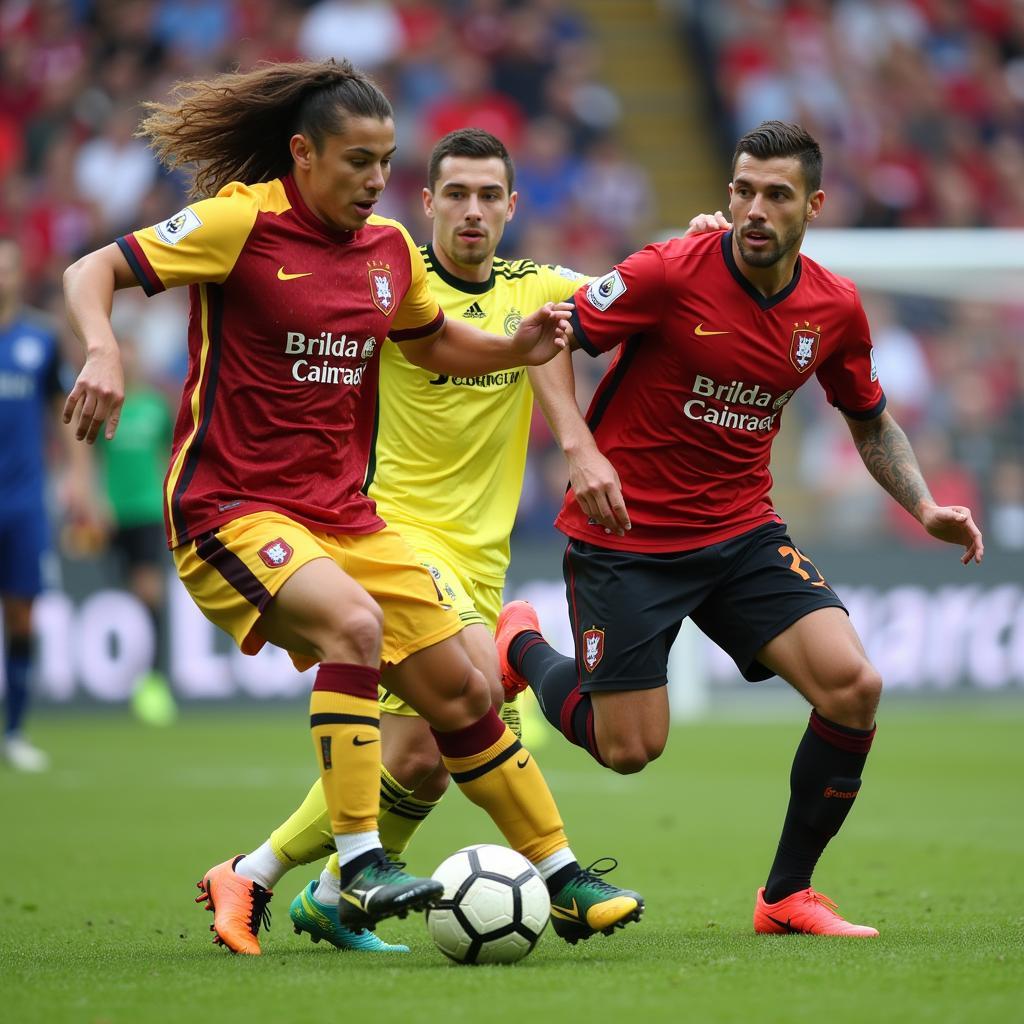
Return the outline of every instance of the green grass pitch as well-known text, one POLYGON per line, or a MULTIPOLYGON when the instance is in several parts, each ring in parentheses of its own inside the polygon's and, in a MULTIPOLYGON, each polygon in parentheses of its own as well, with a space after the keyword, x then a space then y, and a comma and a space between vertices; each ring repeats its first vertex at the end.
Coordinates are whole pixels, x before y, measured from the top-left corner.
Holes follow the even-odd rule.
MULTIPOLYGON (((262 958, 235 957, 210 944, 209 915, 193 902, 195 881, 207 866, 257 845, 303 795, 315 769, 301 706, 267 711, 190 710, 173 728, 154 729, 117 714, 38 715, 33 736, 55 756, 55 770, 38 778, 0 771, 0 1019, 11 1022, 106 1024, 194 1021, 490 1022, 494 1021, 791 1022, 1024 1022, 1024 753, 1024 700, 886 704, 862 794, 846 828, 820 864, 815 883, 852 919, 878 925, 883 937, 875 941, 753 936, 750 925, 753 897, 769 866, 785 806, 789 763, 804 722, 802 709, 754 723, 722 718, 675 728, 664 757, 639 776, 623 779, 601 769, 553 735, 536 750, 558 797, 574 848, 583 862, 611 853, 621 861, 614 877, 646 894, 647 911, 640 925, 569 948, 548 930, 533 954, 514 968, 452 966, 432 947, 421 917, 381 925, 381 935, 410 944, 411 955, 381 957, 343 953, 292 934, 286 913, 290 898, 314 873, 299 869, 279 884, 262 958)), ((500 839, 483 814, 453 791, 409 851, 410 867, 426 873, 459 845, 500 839)))

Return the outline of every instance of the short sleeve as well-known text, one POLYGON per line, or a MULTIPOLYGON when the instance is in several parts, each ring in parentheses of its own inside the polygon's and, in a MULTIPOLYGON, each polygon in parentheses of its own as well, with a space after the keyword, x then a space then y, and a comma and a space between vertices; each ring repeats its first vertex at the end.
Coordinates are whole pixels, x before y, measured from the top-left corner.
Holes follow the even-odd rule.
POLYGON ((127 234, 116 241, 146 293, 152 295, 169 288, 198 283, 223 283, 232 270, 256 220, 259 209, 257 197, 243 186, 236 186, 231 191, 186 207, 168 219, 150 227, 127 234))
POLYGON ((664 301, 665 267, 658 247, 649 246, 629 257, 604 276, 595 279, 575 292, 575 309, 571 321, 575 336, 581 347, 592 356, 607 351, 627 337, 648 331, 659 323, 664 301))
POLYGON ((542 280, 545 297, 544 301, 560 302, 571 298, 581 286, 590 282, 592 278, 569 268, 558 265, 542 265, 538 268, 542 280))
POLYGON ((424 338, 436 333, 444 323, 444 313, 431 291, 427 279, 427 272, 422 255, 404 227, 398 225, 409 251, 410 261, 410 284, 397 309, 389 335, 392 340, 398 342, 424 338))
POLYGON ((841 343, 817 372, 817 377, 825 392, 828 401, 851 419, 869 420, 877 416, 885 409, 886 400, 879 381, 867 317, 856 291, 853 296, 853 308, 848 319, 847 331, 841 343))

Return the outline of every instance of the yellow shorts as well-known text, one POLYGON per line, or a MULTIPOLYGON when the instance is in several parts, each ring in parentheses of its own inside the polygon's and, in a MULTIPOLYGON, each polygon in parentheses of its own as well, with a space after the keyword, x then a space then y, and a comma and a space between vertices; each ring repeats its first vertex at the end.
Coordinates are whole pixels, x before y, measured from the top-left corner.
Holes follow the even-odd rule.
MULTIPOLYGON (((263 511, 233 520, 214 531, 174 549, 173 554, 179 577, 204 615, 233 638, 244 654, 256 654, 266 641, 259 633, 259 618, 282 585, 298 569, 314 559, 328 557, 371 595, 384 615, 382 657, 383 663, 396 664, 411 654, 458 633, 464 626, 448 599, 402 537, 390 528, 366 535, 336 535, 310 530, 280 513, 263 511)), ((316 663, 307 656, 289 652, 300 671, 316 663)))
MULTIPOLYGON (((482 624, 493 634, 502 605, 502 587, 476 581, 457 570, 451 555, 443 552, 436 546, 426 546, 415 533, 403 531, 420 562, 429 570, 436 585, 458 616, 462 625, 482 624)), ((416 712, 397 696, 382 687, 379 692, 379 706, 382 712, 398 715, 415 716, 416 712)))

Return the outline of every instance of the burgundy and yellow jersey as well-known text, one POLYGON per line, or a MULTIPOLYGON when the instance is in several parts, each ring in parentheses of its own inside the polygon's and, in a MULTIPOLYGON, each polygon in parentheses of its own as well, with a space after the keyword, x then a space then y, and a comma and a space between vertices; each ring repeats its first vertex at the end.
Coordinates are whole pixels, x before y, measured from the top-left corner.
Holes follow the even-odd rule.
POLYGON ((332 533, 365 534, 383 527, 371 500, 362 493, 373 434, 380 348, 387 337, 398 342, 430 336, 442 326, 445 316, 428 288, 422 256, 401 223, 374 216, 357 232, 332 231, 306 207, 291 176, 252 186, 231 182, 214 198, 199 201, 159 224, 116 240, 148 295, 180 284, 190 286, 189 362, 165 485, 165 519, 171 548, 232 519, 261 510, 277 510, 312 528, 332 533))
POLYGON ((854 285, 801 255, 789 286, 767 299, 744 278, 733 257, 731 232, 717 232, 650 245, 575 293, 572 322, 579 345, 593 356, 622 343, 594 395, 586 418, 600 449, 617 469, 633 529, 621 538, 586 520, 570 489, 556 524, 567 535, 609 548, 651 552, 688 550, 722 541, 779 518, 770 501, 769 453, 784 409, 797 388, 815 375, 830 401, 849 417, 870 419, 884 411, 885 398, 877 378, 867 320, 854 285))

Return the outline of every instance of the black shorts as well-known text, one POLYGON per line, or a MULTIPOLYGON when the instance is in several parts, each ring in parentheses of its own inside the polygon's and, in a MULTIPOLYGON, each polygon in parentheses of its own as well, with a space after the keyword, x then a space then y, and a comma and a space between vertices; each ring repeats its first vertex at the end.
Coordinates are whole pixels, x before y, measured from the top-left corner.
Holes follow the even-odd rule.
POLYGON ((822 607, 846 608, 830 588, 812 561, 796 548, 782 524, 770 523, 728 540, 699 549, 675 553, 638 553, 613 550, 571 539, 566 550, 563 565, 581 692, 652 689, 666 684, 668 653, 686 616, 734 660, 745 679, 758 682, 775 674, 754 657, 759 649, 803 616, 822 607))

